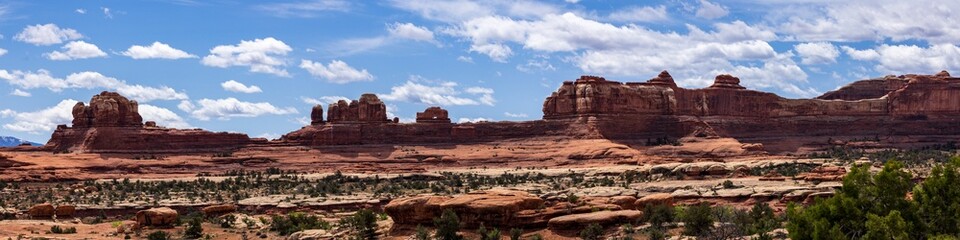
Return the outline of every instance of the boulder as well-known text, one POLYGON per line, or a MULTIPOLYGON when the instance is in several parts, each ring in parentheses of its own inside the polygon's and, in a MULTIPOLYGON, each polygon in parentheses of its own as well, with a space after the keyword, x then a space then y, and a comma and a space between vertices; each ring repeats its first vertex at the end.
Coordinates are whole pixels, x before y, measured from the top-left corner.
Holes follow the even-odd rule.
POLYGON ((515 226, 521 226, 525 223, 516 221, 518 211, 537 209, 543 205, 544 201, 538 197, 522 191, 499 189, 489 189, 451 197, 433 196, 419 196, 396 199, 386 205, 383 210, 398 224, 414 225, 419 224, 431 224, 433 218, 439 217, 444 210, 450 209, 456 212, 462 223, 469 226, 476 226, 482 223, 488 226, 502 227, 515 226))
POLYGON ((661 204, 669 206, 673 206, 674 198, 671 194, 667 193, 656 193, 654 194, 646 195, 637 200, 634 205, 641 209, 646 207, 648 205, 659 205, 661 204))
POLYGON ((38 204, 33 206, 28 209, 27 214, 32 218, 48 218, 52 217, 55 213, 55 209, 53 205, 49 203, 45 203, 41 204, 38 204))
POLYGON ((417 112, 416 117, 416 123, 450 123, 451 121, 448 116, 448 111, 439 107, 430 107, 421 112, 417 112))
POLYGON ((617 224, 630 223, 639 219, 642 215, 642 211, 632 210, 619 210, 617 211, 600 211, 588 213, 566 215, 550 219, 548 223, 548 227, 553 230, 567 230, 582 229, 587 226, 593 224, 598 224, 602 226, 608 226, 617 224))
POLYGON ((55 213, 58 218, 65 217, 70 217, 74 215, 76 211, 76 207, 71 205, 60 205, 55 208, 55 213))
POLYGON ((160 208, 154 208, 138 211, 136 214, 136 221, 139 227, 144 227, 169 227, 173 225, 177 220, 179 216, 176 210, 166 207, 162 207, 160 208))
POLYGON ((286 238, 288 240, 317 240, 334 239, 334 235, 330 233, 325 230, 319 229, 312 229, 310 230, 306 230, 293 233, 286 238))
POLYGON ((236 205, 232 204, 222 204, 218 205, 214 205, 205 207, 200 210, 207 216, 213 216, 236 212, 238 208, 236 205))

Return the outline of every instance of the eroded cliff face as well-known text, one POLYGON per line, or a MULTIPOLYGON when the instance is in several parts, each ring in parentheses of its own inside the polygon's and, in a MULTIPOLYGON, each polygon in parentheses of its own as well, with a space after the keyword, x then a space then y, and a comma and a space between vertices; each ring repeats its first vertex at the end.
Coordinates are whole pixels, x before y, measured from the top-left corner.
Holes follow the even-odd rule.
POLYGON ((572 82, 566 82, 543 103, 544 118, 550 120, 577 119, 589 119, 598 130, 598 135, 609 139, 636 140, 659 134, 669 137, 681 137, 708 130, 724 137, 732 137, 747 141, 762 141, 771 142, 794 138, 821 138, 851 136, 950 136, 956 138, 960 133, 960 78, 954 78, 944 71, 935 75, 904 75, 859 81, 814 99, 785 99, 774 94, 746 89, 739 85, 741 79, 728 75, 719 75, 711 87, 699 89, 687 89, 664 83, 669 74, 665 72, 653 79, 639 83, 624 83, 609 81, 599 77, 585 76, 572 82))
POLYGON ((138 105, 136 101, 129 100, 116 92, 103 92, 92 97, 88 106, 79 101, 73 108, 73 126, 59 125, 44 148, 59 152, 68 151, 107 153, 105 152, 126 152, 131 153, 154 152, 181 152, 214 151, 239 147, 250 142, 246 134, 228 133, 217 133, 196 129, 175 129, 160 127, 150 120, 145 126, 142 118, 138 111, 138 105))
POLYGON ((824 142, 829 138, 882 137, 908 138, 917 141, 960 140, 960 80, 944 72, 933 75, 904 75, 859 81, 814 99, 787 99, 771 93, 749 90, 740 85, 742 79, 729 75, 719 75, 710 87, 699 89, 679 88, 667 71, 647 81, 622 83, 595 76, 583 76, 576 80, 565 82, 545 100, 543 106, 544 120, 525 122, 490 122, 471 124, 450 124, 447 111, 435 106, 417 114, 417 123, 407 124, 386 121, 383 104, 375 95, 367 94, 348 104, 345 100, 331 105, 327 123, 317 124, 317 115, 313 115, 314 124, 285 135, 281 140, 308 145, 390 143, 452 143, 503 140, 509 138, 542 137, 575 138, 599 138, 630 142, 661 138, 702 137, 733 137, 745 142, 758 142, 770 145, 769 149, 789 151, 809 142, 824 142))

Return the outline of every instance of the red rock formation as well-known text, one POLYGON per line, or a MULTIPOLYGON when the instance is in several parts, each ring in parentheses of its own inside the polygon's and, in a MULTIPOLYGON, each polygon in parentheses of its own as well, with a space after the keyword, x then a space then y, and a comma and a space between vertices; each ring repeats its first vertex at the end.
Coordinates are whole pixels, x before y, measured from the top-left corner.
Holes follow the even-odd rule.
POLYGON ((334 123, 347 122, 383 123, 391 121, 387 119, 386 110, 386 105, 374 94, 366 93, 361 96, 359 100, 352 101, 348 104, 345 100, 341 100, 334 104, 330 104, 328 111, 328 122, 334 123))
POLYGON ((176 221, 179 215, 177 211, 170 208, 164 207, 159 208, 154 208, 138 211, 135 218, 138 226, 141 227, 146 227, 150 226, 155 227, 169 227, 173 225, 176 221))
POLYGON ((727 74, 717 75, 715 79, 715 83, 709 88, 719 88, 740 89, 746 89, 739 85, 740 79, 731 75, 727 74))
POLYGON ((52 217, 55 213, 55 209, 53 205, 48 203, 42 203, 44 204, 39 204, 35 205, 28 209, 27 214, 32 218, 48 218, 52 217))
POLYGON ((665 70, 658 75, 658 76, 647 81, 648 84, 653 85, 657 85, 669 87, 674 88, 678 87, 677 86, 674 80, 670 74, 665 70))
POLYGON ((417 112, 416 117, 416 123, 450 123, 451 121, 448 116, 448 111, 439 107, 430 107, 421 112, 417 112))
POLYGON ((482 223, 491 226, 518 226, 525 223, 516 221, 518 213, 523 210, 534 210, 543 205, 544 201, 538 197, 522 191, 491 189, 492 190, 479 191, 453 197, 445 196, 425 196, 397 199, 384 206, 384 211, 398 224, 421 224, 429 223, 435 217, 440 216, 443 210, 450 209, 456 212, 462 224, 470 226, 477 226, 482 223))
POLYGON ((311 115, 311 125, 320 125, 324 123, 323 116, 323 110, 322 105, 318 104, 312 108, 311 115))
POLYGON ((103 92, 92 97, 89 106, 79 103, 73 108, 73 127, 59 125, 44 148, 59 152, 66 151, 99 152, 131 152, 135 153, 150 152, 179 152, 210 151, 237 148, 251 141, 245 134, 229 133, 215 133, 197 129, 175 129, 158 127, 154 121, 149 121, 144 126, 142 117, 138 114, 138 103, 113 92, 103 92))

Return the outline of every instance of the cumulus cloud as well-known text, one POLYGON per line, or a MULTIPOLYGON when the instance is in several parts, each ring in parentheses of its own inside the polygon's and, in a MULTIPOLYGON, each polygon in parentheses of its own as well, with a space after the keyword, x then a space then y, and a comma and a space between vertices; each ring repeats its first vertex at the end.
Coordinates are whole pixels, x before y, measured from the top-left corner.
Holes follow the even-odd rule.
POLYGON ((133 45, 125 51, 121 52, 122 55, 130 57, 134 59, 172 59, 193 58, 197 58, 197 56, 193 55, 160 42, 154 42, 148 46, 133 45))
POLYGON ((302 60, 300 66, 303 69, 308 71, 313 76, 325 79, 329 82, 333 83, 342 84, 361 81, 372 81, 375 77, 365 69, 359 70, 350 66, 345 62, 338 60, 332 60, 329 64, 325 65, 319 62, 315 62, 308 60, 302 60))
POLYGON ((160 126, 185 129, 188 128, 194 128, 189 124, 181 117, 175 113, 168 109, 147 104, 140 104, 138 110, 144 121, 154 121, 160 126))
POLYGON ((664 21, 669 19, 665 6, 661 5, 656 7, 646 6, 635 6, 622 9, 612 12, 606 18, 612 21, 625 22, 653 22, 664 21))
POLYGON ((458 56, 457 59, 457 61, 468 63, 474 63, 472 57, 466 56, 458 56))
POLYGON ((204 98, 196 101, 196 105, 189 103, 186 104, 182 103, 177 108, 190 112, 191 116, 202 121, 207 121, 213 118, 221 120, 228 120, 235 117, 255 117, 268 114, 275 115, 295 114, 299 112, 292 107, 280 108, 266 102, 249 102, 241 101, 235 98, 215 99, 208 99, 204 98))
POLYGON ((15 90, 11 92, 10 95, 24 97, 28 97, 32 96, 32 94, 28 92, 18 89, 13 89, 15 90))
POLYGON ((900 74, 913 73, 921 73, 932 74, 943 70, 960 69, 960 46, 952 44, 938 44, 926 47, 914 45, 890 45, 884 44, 873 49, 859 50, 847 47, 844 47, 845 52, 855 59, 867 61, 872 61, 877 62, 875 69, 879 72, 900 74))
POLYGON ((54 24, 50 23, 47 24, 26 26, 21 32, 14 36, 14 40, 15 40, 40 46, 41 45, 49 45, 60 44, 66 41, 78 39, 84 37, 80 33, 73 29, 67 28, 61 28, 54 24))
POLYGON ((1 56, 5 55, 8 51, 8 50, 1 48, 0 49, 0 56, 1 56))
POLYGON ((717 3, 712 3, 706 0, 700 0, 700 6, 696 12, 696 16, 708 19, 715 19, 723 17, 729 14, 729 10, 725 7, 717 3))
POLYGON ((487 88, 476 87, 466 88, 466 93, 479 97, 476 99, 467 97, 463 97, 461 91, 457 89, 458 84, 454 82, 435 81, 424 79, 423 77, 414 75, 407 82, 402 85, 392 87, 390 93, 386 94, 378 94, 383 99, 393 101, 401 101, 431 105, 476 105, 483 104, 492 106, 495 102, 493 96, 494 90, 487 88))
POLYGON ((189 98, 186 94, 165 86, 157 87, 149 87, 136 84, 128 84, 124 81, 114 78, 105 76, 97 72, 86 71, 84 72, 73 73, 64 78, 59 78, 52 76, 48 70, 40 69, 35 72, 16 70, 11 71, 5 70, 0 70, 0 78, 7 81, 11 85, 26 89, 45 88, 51 91, 59 92, 65 89, 79 88, 88 89, 103 89, 114 90, 121 94, 137 101, 146 102, 156 100, 180 100, 189 98))
POLYGON ((338 12, 348 12, 352 7, 350 1, 340 0, 308 0, 308 1, 277 3, 266 4, 257 6, 254 8, 278 17, 296 17, 307 18, 319 16, 321 13, 333 11, 338 12))
POLYGON ((828 1, 821 3, 806 3, 812 13, 808 14, 784 14, 776 27, 780 31, 788 35, 791 39, 801 41, 878 41, 889 39, 894 41, 915 40, 924 40, 934 44, 960 42, 960 19, 954 18, 956 10, 960 8, 960 2, 955 1, 922 0, 912 1, 878 0, 876 1, 828 1))
POLYGON ((289 76, 289 74, 283 67, 287 63, 281 58, 293 50, 292 48, 283 42, 274 38, 270 37, 262 39, 256 39, 251 41, 243 40, 238 44, 234 45, 219 45, 210 50, 210 55, 205 56, 201 62, 207 66, 225 68, 233 66, 238 66, 249 67, 250 72, 265 73, 281 76, 289 76))
POLYGON ((421 26, 417 26, 411 23, 401 23, 397 22, 388 26, 388 29, 390 36, 403 39, 408 39, 418 41, 428 42, 438 44, 438 43, 434 37, 434 33, 430 30, 426 28, 421 26))
POLYGON ((55 51, 45 54, 46 57, 51 60, 71 60, 92 58, 101 57, 105 57, 108 55, 101 50, 96 45, 84 42, 85 41, 73 41, 61 47, 62 51, 55 51))
POLYGON ((3 128, 8 130, 20 132, 25 132, 33 134, 39 134, 42 132, 50 132, 54 130, 57 125, 70 123, 72 119, 72 108, 78 101, 70 99, 66 99, 53 106, 33 112, 16 112, 8 109, 3 111, 3 117, 14 117, 13 123, 4 124, 3 128))
POLYGON ((234 80, 229 80, 222 83, 221 82, 221 86, 224 90, 232 92, 245 93, 258 93, 262 92, 261 88, 257 86, 253 85, 248 86, 234 80))
POLYGON ((350 99, 346 97, 342 96, 322 96, 318 98, 301 97, 301 100, 305 103, 312 105, 321 105, 325 106, 329 104, 335 103, 341 100, 350 101, 350 99))
POLYGON ((509 57, 513 55, 511 48, 505 45, 501 44, 475 44, 470 47, 470 51, 479 53, 484 54, 488 56, 493 60, 497 62, 506 62, 509 57))
POLYGON ((803 43, 795 45, 794 48, 801 58, 801 63, 806 64, 814 64, 835 63, 837 57, 839 57, 840 53, 836 47, 832 44, 827 42, 815 42, 813 43, 803 43))

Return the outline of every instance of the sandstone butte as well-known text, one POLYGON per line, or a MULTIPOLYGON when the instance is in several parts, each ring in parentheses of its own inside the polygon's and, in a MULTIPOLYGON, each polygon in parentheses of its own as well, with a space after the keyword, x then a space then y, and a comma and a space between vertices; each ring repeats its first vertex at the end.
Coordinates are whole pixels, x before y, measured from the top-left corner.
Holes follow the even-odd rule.
POLYGON ((174 152, 213 151, 219 149, 235 149, 251 145, 301 145, 306 146, 372 144, 451 144, 542 137, 581 139, 606 139, 619 142, 640 142, 658 138, 703 137, 730 137, 745 143, 760 143, 770 152, 792 151, 806 144, 826 141, 831 138, 877 138, 896 144, 956 141, 960 135, 960 78, 953 78, 945 71, 932 75, 909 74, 858 81, 812 99, 786 99, 775 94, 743 88, 738 77, 720 74, 709 88, 689 89, 678 87, 670 74, 665 71, 645 82, 617 82, 594 76, 583 76, 574 81, 567 81, 544 101, 542 120, 514 122, 451 123, 447 111, 438 107, 431 107, 417 114, 416 123, 403 123, 387 118, 385 104, 375 94, 363 94, 358 100, 338 102, 328 105, 325 119, 322 105, 312 107, 310 125, 286 134, 277 140, 251 139, 244 134, 205 131, 198 129, 175 129, 161 127, 150 121, 144 123, 137 110, 137 103, 110 91, 93 96, 88 106, 80 102, 73 108, 73 126, 59 125, 44 148, 53 151, 118 152, 170 151, 174 152))

